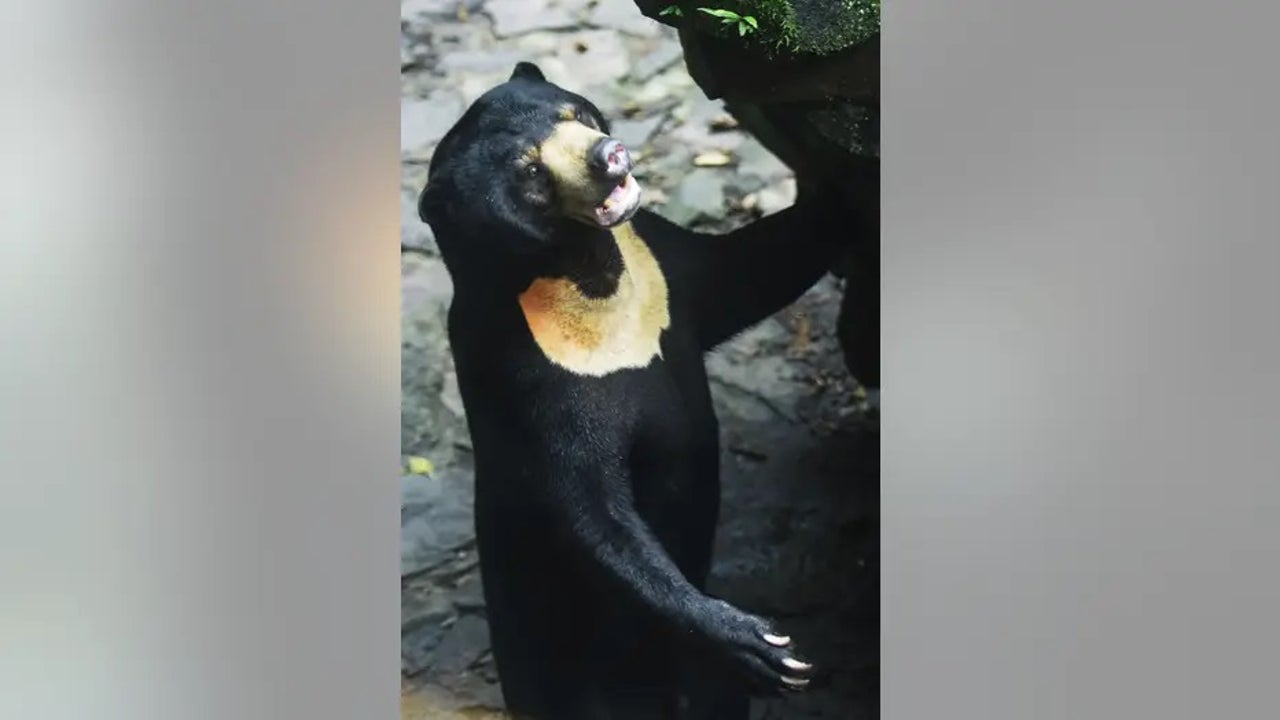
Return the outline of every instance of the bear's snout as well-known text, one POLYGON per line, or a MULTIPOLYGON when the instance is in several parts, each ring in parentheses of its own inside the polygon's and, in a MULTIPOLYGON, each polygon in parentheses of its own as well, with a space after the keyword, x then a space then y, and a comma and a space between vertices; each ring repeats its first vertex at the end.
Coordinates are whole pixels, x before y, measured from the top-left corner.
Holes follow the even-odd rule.
POLYGON ((621 180, 629 174, 633 167, 633 162, 629 152, 619 140, 609 137, 604 137, 597 142, 590 153, 590 165, 593 171, 600 177, 610 180, 621 180))

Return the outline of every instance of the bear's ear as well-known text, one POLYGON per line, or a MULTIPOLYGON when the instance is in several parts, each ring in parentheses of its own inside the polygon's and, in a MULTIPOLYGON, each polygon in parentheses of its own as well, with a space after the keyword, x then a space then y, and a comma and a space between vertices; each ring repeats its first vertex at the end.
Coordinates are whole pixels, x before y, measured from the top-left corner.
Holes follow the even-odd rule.
POLYGON ((429 225, 440 223, 443 219, 445 207, 438 192, 432 192, 440 186, 439 180, 434 187, 430 182, 423 189, 419 197, 418 206, 418 213, 421 220, 429 225))
POLYGON ((509 80, 514 80, 521 79, 535 81, 545 81, 546 79, 541 70, 532 62, 522 61, 517 63, 509 80))

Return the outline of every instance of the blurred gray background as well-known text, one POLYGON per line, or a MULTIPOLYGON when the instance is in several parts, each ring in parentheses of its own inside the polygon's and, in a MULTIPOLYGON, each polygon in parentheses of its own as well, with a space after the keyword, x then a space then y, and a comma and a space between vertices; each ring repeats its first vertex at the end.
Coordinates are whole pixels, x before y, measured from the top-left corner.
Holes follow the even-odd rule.
MULTIPOLYGON (((393 70, 400 19, 391 4, 330 1, 62 2, 0 2, 0 233, 0 717, 48 720, 341 720, 394 717, 403 680, 399 460, 402 159, 397 108, 407 74, 393 70)), ((1013 720, 1271 718, 1277 654, 1280 368, 1275 197, 1280 196, 1275 6, 1261 3, 979 1, 890 4, 884 15, 883 130, 882 691, 884 719, 1013 720)))

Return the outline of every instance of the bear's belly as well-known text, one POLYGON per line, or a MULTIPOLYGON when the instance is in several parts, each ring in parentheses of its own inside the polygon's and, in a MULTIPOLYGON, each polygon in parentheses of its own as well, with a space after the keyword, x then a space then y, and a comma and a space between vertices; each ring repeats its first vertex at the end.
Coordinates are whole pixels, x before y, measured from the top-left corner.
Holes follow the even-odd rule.
POLYGON ((676 561, 691 579, 706 572, 719 506, 719 432, 699 357, 696 365, 673 366, 664 361, 651 367, 643 387, 635 389, 639 405, 639 415, 629 454, 632 492, 637 509, 676 561))

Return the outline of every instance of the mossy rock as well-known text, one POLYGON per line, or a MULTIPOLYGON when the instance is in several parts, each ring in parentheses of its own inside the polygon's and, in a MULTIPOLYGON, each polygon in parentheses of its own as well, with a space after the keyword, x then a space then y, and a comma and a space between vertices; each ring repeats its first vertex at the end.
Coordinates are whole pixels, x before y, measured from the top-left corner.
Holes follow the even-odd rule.
POLYGON ((793 170, 801 187, 838 178, 849 212, 846 230, 858 236, 849 253, 832 269, 848 281, 837 328, 848 368, 858 381, 873 388, 879 386, 879 0, 635 0, 643 14, 678 29, 688 71, 708 99, 721 99, 743 128, 793 170), (697 10, 728 10, 753 20, 745 29, 740 21, 697 10), (678 6, 679 14, 663 10, 678 6))
POLYGON ((738 37, 742 43, 760 50, 771 56, 803 55, 823 56, 857 45, 878 34, 880 27, 880 0, 635 0, 644 14, 672 26, 722 37, 738 37), (744 18, 743 22, 734 21, 725 12, 744 18))

